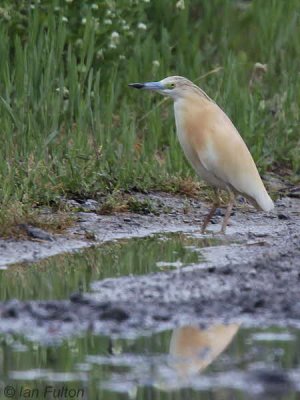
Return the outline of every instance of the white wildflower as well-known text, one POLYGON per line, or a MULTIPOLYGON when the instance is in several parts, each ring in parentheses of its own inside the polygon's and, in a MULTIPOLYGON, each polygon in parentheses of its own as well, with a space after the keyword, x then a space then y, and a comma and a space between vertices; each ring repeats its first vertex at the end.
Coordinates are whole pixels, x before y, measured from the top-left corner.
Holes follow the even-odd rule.
POLYGON ((77 47, 81 47, 83 43, 83 40, 80 38, 78 38, 75 43, 75 44, 77 47))
POLYGON ((65 0, 67 4, 68 3, 72 3, 74 1, 72 0, 65 0))
POLYGON ((123 55, 119 55, 119 59, 121 60, 125 60, 127 58, 123 55))
POLYGON ((99 59, 103 58, 103 49, 99 49, 96 54, 96 58, 99 59))
POLYGON ((93 18, 94 27, 97 29, 99 28, 100 22, 99 24, 99 19, 97 18, 93 18))
POLYGON ((98 8, 98 4, 94 3, 91 5, 91 8, 94 10, 98 10, 99 6, 98 8))
POLYGON ((10 20, 11 16, 10 18, 9 12, 5 9, 0 7, 0 17, 2 17, 7 20, 10 20))
POLYGON ((68 22, 68 18, 64 16, 63 16, 61 20, 63 21, 61 22, 68 22))
POLYGON ((176 7, 177 8, 181 10, 184 10, 185 8, 185 4, 184 0, 179 0, 178 2, 177 0, 176 7))
POLYGON ((61 87, 63 88, 58 87, 57 89, 56 87, 56 92, 61 93, 62 93, 63 97, 64 98, 68 98, 69 94, 69 91, 67 87, 61 87))
POLYGON ((111 25, 112 24, 112 20, 110 19, 104 19, 104 24, 107 25, 111 25))
POLYGON ((30 7, 31 9, 35 9, 35 5, 33 4, 31 4, 30 7))
POLYGON ((259 62, 256 62, 254 65, 254 70, 259 71, 264 73, 268 72, 268 66, 267 64, 263 64, 259 62))
POLYGON ((85 17, 83 18, 82 18, 81 22, 84 26, 86 24, 87 20, 85 17))
POLYGON ((157 60, 153 60, 152 64, 154 68, 155 66, 157 69, 160 65, 160 62, 157 60))
POLYGON ((119 41, 119 37, 120 37, 119 33, 115 31, 114 30, 111 34, 111 37, 112 41, 117 42, 119 41))
POLYGON ((115 49, 119 43, 120 39, 120 36, 118 32, 114 31, 111 34, 110 42, 109 46, 111 49, 115 49))
POLYGON ((259 107, 257 107, 261 110, 265 110, 266 106, 265 100, 261 100, 259 103, 259 107))
POLYGON ((143 30, 147 30, 147 25, 141 22, 139 23, 138 24, 138 29, 143 30))

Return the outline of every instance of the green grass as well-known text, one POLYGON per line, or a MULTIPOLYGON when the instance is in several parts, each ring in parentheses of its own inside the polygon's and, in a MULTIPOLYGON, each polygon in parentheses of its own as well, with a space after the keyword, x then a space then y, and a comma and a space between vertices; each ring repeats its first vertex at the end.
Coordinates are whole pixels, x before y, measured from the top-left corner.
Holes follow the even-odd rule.
POLYGON ((185 9, 178 8, 175 1, 115 1, 76 2, 41 0, 29 6, 27 1, 3 1, 0 10, 0 116, 1 126, 0 185, 0 226, 24 219, 32 207, 43 204, 58 204, 61 196, 87 196, 96 198, 101 193, 110 193, 120 190, 177 189, 172 184, 196 176, 185 161, 175 135, 172 106, 170 101, 161 103, 161 97, 131 90, 126 86, 128 82, 160 79, 171 74, 183 75, 197 82, 230 116, 246 141, 261 171, 289 167, 296 177, 300 170, 299 115, 300 91, 299 69, 300 49, 300 4, 298 0, 238 1, 231 0, 185 1, 185 9), (249 83, 255 61, 267 64, 268 72, 249 89, 249 83), (142 22, 146 25, 146 29, 137 25, 142 22))

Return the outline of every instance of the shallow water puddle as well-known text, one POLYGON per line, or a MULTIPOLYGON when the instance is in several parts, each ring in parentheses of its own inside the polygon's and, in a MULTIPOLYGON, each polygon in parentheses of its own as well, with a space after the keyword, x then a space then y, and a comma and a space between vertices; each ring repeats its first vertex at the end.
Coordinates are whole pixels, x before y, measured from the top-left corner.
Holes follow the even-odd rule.
POLYGON ((79 252, 51 257, 38 263, 13 266, 0 271, 0 301, 16 298, 20 300, 29 300, 67 299, 74 291, 89 291, 91 282, 110 277, 144 274, 191 265, 202 261, 201 248, 221 244, 220 240, 216 239, 198 238, 179 233, 173 233, 165 235, 159 234, 144 238, 122 240, 87 249, 79 252))
MULTIPOLYGON (((294 329, 271 328, 267 329, 246 329, 235 323, 224 325, 219 323, 206 327, 189 326, 133 338, 122 338, 102 336, 91 333, 78 337, 79 332, 68 332, 73 337, 66 339, 56 334, 56 342, 52 342, 43 329, 43 337, 38 333, 38 326, 26 339, 21 335, 0 335, 0 365, 1 371, 0 398, 26 398, 105 399, 109 400, 122 399, 163 399, 205 399, 227 400, 240 399, 272 399, 292 400, 298 398, 300 393, 300 332, 294 329)), ((16 266, 0 272, 1 300, 16 298, 21 299, 66 299, 78 289, 88 293, 95 282, 110 277, 144 274, 199 264, 204 260, 201 251, 205 247, 222 245, 224 241, 179 233, 119 241, 68 255, 53 257, 38 264, 16 266)), ((48 329, 68 325, 56 320, 48 329)))
POLYGON ((1 371, 3 388, 10 386, 15 392, 14 398, 25 398, 25 390, 35 398, 54 398, 54 390, 61 393, 61 398, 105 399, 109 400, 120 399, 230 399, 278 399, 287 400, 296 399, 295 394, 300 392, 300 333, 294 330, 270 328, 263 330, 240 328, 238 324, 216 324, 206 328, 188 326, 134 339, 113 339, 106 337, 89 335, 64 342, 56 346, 43 346, 25 340, 20 337, 7 335, 1 339, 1 371), (69 396, 62 397, 63 392, 69 396), (44 396, 46 390, 49 397, 44 396))

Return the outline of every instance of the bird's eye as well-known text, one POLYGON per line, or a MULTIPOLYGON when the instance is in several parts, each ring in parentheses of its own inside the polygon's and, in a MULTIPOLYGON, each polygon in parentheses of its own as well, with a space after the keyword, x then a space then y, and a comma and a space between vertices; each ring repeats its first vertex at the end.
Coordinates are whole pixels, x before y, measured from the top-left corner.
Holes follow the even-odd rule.
POLYGON ((168 89, 173 89, 175 87, 175 83, 169 83, 164 86, 168 89))

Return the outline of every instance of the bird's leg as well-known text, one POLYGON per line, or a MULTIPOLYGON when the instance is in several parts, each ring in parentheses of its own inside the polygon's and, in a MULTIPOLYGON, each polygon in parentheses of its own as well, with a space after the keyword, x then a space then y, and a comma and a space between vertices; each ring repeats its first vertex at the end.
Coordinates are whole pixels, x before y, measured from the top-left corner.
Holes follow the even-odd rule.
POLYGON ((234 203, 235 198, 234 194, 230 191, 229 192, 230 199, 226 210, 226 212, 223 220, 222 227, 220 233, 225 234, 228 221, 231 214, 234 203))
POLYGON ((217 189, 214 189, 215 199, 213 205, 211 209, 205 218, 202 225, 201 232, 202 234, 205 233, 206 228, 214 214, 217 208, 219 207, 220 203, 219 194, 217 189))

